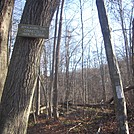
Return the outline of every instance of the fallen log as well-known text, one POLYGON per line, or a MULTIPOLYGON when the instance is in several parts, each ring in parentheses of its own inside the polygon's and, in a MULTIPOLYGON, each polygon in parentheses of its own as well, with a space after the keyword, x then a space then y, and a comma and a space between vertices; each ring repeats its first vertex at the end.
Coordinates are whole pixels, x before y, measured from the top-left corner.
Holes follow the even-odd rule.
MULTIPOLYGON (((134 86, 129 86, 124 88, 123 87, 124 92, 131 91, 129 90, 134 90, 134 86)), ((114 100, 113 96, 112 98, 107 101, 106 103, 109 104, 113 102, 114 100)))
MULTIPOLYGON (((69 106, 75 106, 86 107, 99 108, 106 106, 112 106, 115 104, 110 104, 113 102, 114 98, 112 96, 112 98, 108 100, 108 101, 104 103, 92 104, 75 104, 71 103, 71 101, 68 102, 68 107, 69 106)), ((134 89, 134 86, 129 86, 124 88, 124 92, 126 92, 134 89)), ((64 103, 58 103, 61 105, 65 107, 67 104, 66 102, 62 102, 64 103)))
MULTIPOLYGON (((101 104, 103 103, 93 104, 78 104, 68 103, 68 106, 73 106, 86 107, 99 108, 106 106, 113 106, 113 104, 109 104, 105 103, 101 104)), ((59 105, 65 106, 65 103, 59 103, 59 105)))
MULTIPOLYGON (((44 110, 48 108, 45 106, 41 106, 40 109, 40 113, 43 113, 44 110)), ((32 110, 31 109, 30 114, 32 114, 36 112, 35 108, 34 110, 32 110)))

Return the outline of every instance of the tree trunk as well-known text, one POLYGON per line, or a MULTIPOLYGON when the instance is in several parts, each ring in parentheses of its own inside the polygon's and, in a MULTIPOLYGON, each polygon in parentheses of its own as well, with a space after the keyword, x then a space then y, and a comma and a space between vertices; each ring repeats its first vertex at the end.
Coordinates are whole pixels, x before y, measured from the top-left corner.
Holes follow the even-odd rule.
POLYGON ((105 79, 104 74, 104 70, 102 56, 103 56, 102 51, 102 45, 101 48, 101 57, 99 56, 99 52, 97 40, 96 38, 96 44, 97 56, 100 68, 100 73, 102 85, 103 93, 103 98, 102 96, 103 102, 106 102, 106 93, 105 84, 105 80, 104 77, 105 79))
MULTIPOLYGON (((38 71, 42 49, 44 43, 44 39, 36 38, 29 38, 19 37, 17 36, 12 56, 10 63, 6 81, 3 92, 0 108, 0 134, 26 134, 27 127, 28 123, 28 119, 32 102, 35 86, 37 79, 38 71)), ((27 0, 26 3, 22 17, 21 22, 21 24, 27 24, 45 26, 49 26, 53 16, 55 10, 57 6, 57 0, 53 0, 51 3, 49 0, 27 0)))
MULTIPOLYGON (((65 41, 66 55, 65 54, 66 60, 66 77, 65 90, 65 101, 67 104, 69 100, 67 99, 69 99, 70 91, 70 86, 69 82, 70 84, 69 77, 69 60, 70 62, 69 53, 69 46, 71 35, 70 36, 70 32, 71 31, 67 30, 67 26, 66 29, 66 34, 67 34, 65 38, 66 38, 65 41)), ((68 109, 67 110, 68 112, 68 109)))
POLYGON ((7 73, 8 63, 8 36, 10 25, 12 14, 12 12, 14 4, 14 0, 1 0, 0 5, 0 101, 1 99, 2 93, 4 86, 5 81, 7 73))
POLYGON ((57 26, 58 22, 59 8, 59 4, 56 12, 55 26, 54 37, 53 51, 52 64, 52 68, 50 76, 50 90, 48 91, 49 93, 48 102, 49 100, 48 104, 49 103, 48 111, 48 115, 51 119, 52 116, 53 110, 53 94, 54 80, 54 73, 55 65, 55 61, 56 57, 55 59, 56 55, 56 43, 57 37, 56 39, 57 33, 57 26))
POLYGON ((119 15, 121 22, 121 26, 124 39, 125 50, 125 54, 126 58, 125 58, 127 69, 127 76, 128 84, 131 84, 132 79, 131 74, 131 73, 130 69, 131 71, 130 66, 129 51, 128 39, 127 34, 128 34, 125 26, 124 19, 123 11, 122 4, 122 0, 120 0, 118 1, 119 11, 119 15))
POLYGON ((83 94, 83 104, 85 104, 86 100, 86 94, 84 80, 84 29, 83 16, 83 9, 82 2, 83 1, 79 0, 80 6, 80 15, 81 19, 80 17, 81 21, 81 54, 82 52, 81 56, 82 64, 81 63, 82 70, 81 74, 83 75, 81 77, 82 79, 81 85, 82 84, 81 86, 83 91, 82 90, 83 94))
POLYGON ((132 64, 133 76, 133 81, 134 79, 134 20, 133 18, 132 25, 132 64))
POLYGON ((58 35, 57 44, 56 51, 56 55, 55 70, 55 76, 54 83, 53 98, 53 115, 55 120, 59 119, 58 118, 58 76, 59 64, 60 50, 60 43, 61 39, 62 25, 62 17, 64 2, 64 0, 62 0, 61 10, 60 15, 59 26, 58 35))
MULTIPOLYGON (((132 25, 132 70, 133 82, 134 80, 134 20, 133 18, 132 25)), ((134 96, 133 98, 134 92, 133 90, 132 93, 133 94, 132 97, 133 97, 132 102, 134 102, 134 96)))
MULTIPOLYGON (((37 79, 36 93, 36 115, 40 115, 40 109, 41 97, 40 87, 41 89, 40 84, 39 75, 37 79)), ((39 70, 39 72, 40 72, 40 71, 39 70)), ((40 73, 39 74, 40 76, 40 73)))
POLYGON ((107 59, 108 61, 109 71, 112 84, 112 86, 114 94, 115 105, 117 121, 118 121, 118 129, 119 127, 118 133, 121 134, 129 134, 128 124, 127 120, 126 103, 123 90, 122 82, 120 74, 120 70, 119 69, 117 60, 113 51, 111 40, 110 30, 109 28, 108 21, 104 4, 104 1, 102 0, 96 0, 96 1, 98 12, 99 19, 103 36, 107 59))

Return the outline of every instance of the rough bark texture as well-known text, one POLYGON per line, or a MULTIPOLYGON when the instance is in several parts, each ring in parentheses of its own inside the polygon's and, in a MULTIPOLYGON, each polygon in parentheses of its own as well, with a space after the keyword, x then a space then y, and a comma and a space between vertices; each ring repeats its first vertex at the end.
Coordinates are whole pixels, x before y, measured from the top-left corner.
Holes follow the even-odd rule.
POLYGON ((109 71, 112 84, 112 86, 114 94, 115 107, 116 111, 116 115, 118 123, 118 129, 119 127, 118 133, 121 134, 129 134, 127 118, 126 105, 126 103, 123 90, 122 82, 120 74, 120 69, 119 71, 118 63, 113 50, 111 40, 110 29, 108 23, 108 21, 104 4, 104 1, 102 0, 96 0, 96 1, 98 12, 99 19, 103 36, 107 59, 108 61, 109 71))
MULTIPOLYGON (((42 47, 44 43, 44 39, 36 38, 31 38, 17 37, 16 40, 12 56, 10 63, 6 81, 3 92, 0 108, 0 134, 26 134, 28 119, 32 102, 33 95, 37 79, 38 71, 40 60, 40 56, 42 51, 42 47)), ((58 0, 53 0, 52 2, 49 0, 27 0, 26 3, 22 17, 21 22, 21 24, 28 24, 44 26, 49 26, 53 15, 57 5, 58 0)))
POLYGON ((0 3, 0 101, 1 99, 2 93, 6 77, 8 64, 8 31, 9 33, 10 24, 12 13, 13 8, 14 4, 14 0, 1 0, 0 3))

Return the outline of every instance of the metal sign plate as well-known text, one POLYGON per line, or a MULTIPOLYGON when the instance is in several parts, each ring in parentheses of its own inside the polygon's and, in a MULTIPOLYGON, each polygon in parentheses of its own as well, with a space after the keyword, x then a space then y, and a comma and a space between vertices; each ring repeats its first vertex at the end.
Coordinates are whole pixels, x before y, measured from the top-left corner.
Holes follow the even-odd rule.
POLYGON ((27 37, 42 38, 48 39, 49 37, 49 27, 44 27, 36 25, 31 25, 23 24, 19 24, 18 27, 18 36, 27 37))

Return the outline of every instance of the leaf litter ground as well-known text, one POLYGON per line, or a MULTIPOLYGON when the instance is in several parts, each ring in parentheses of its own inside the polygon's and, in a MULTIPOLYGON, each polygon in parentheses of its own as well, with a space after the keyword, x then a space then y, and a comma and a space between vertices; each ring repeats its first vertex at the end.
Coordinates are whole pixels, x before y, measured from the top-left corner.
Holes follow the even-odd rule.
MULTIPOLYGON (((54 121, 54 119, 46 119, 46 118, 45 114, 41 114, 40 116, 36 117, 37 121, 36 125, 31 117, 30 116, 28 130, 28 134, 96 134, 98 133, 96 132, 101 132, 97 134, 118 134, 117 133, 117 124, 115 116, 115 112, 114 112, 113 108, 87 108, 83 109, 83 108, 78 107, 74 109, 71 108, 68 112, 63 114, 60 116, 58 121, 54 121)), ((130 109, 129 107, 128 114, 128 119, 130 134, 134 134, 134 109, 130 109)))

